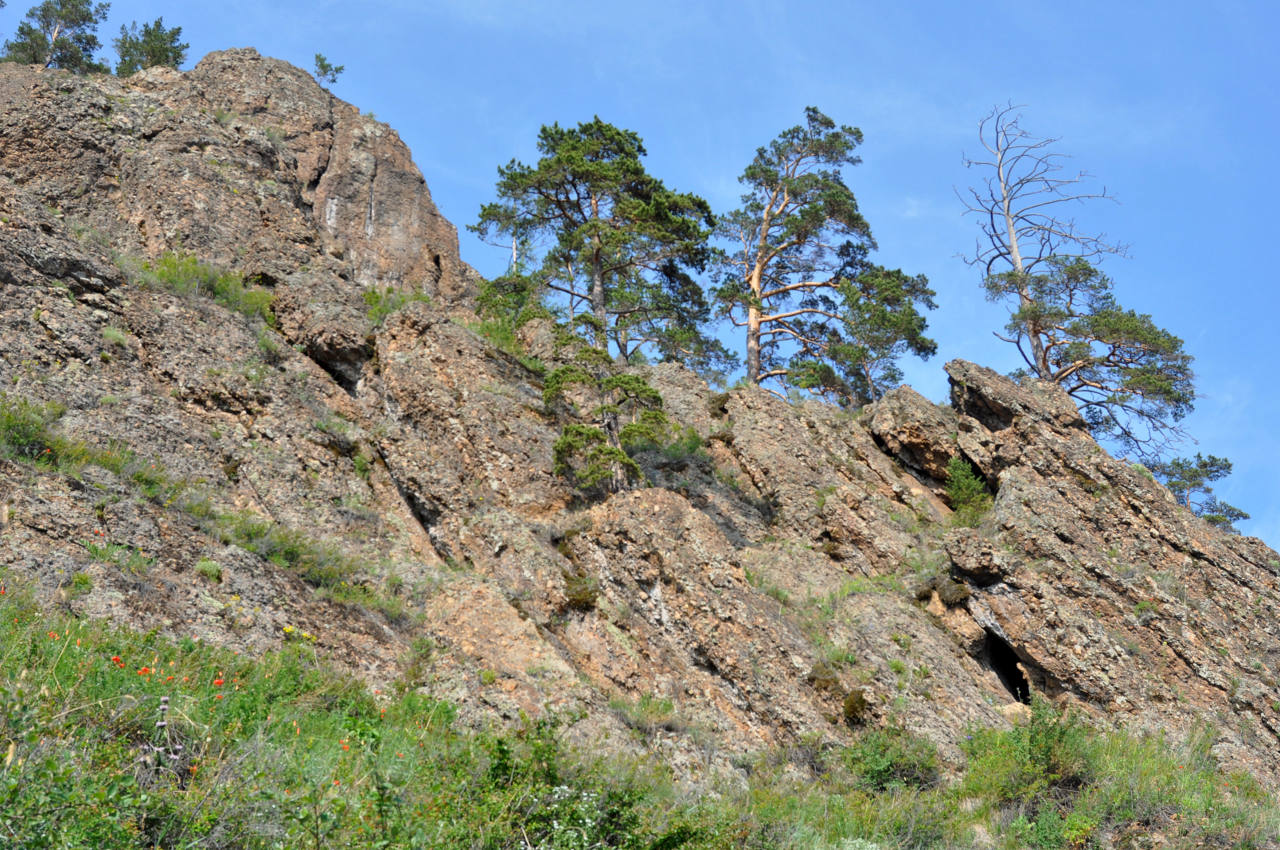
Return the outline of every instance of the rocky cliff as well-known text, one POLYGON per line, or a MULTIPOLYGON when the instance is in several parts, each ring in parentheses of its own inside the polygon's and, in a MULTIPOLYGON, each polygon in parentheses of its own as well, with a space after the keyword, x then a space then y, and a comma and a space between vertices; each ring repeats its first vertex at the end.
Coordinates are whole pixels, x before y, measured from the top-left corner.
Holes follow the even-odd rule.
MULTIPOLYGON (((552 471, 552 448, 565 414, 543 404, 540 371, 468 329, 475 274, 459 259, 456 239, 395 132, 321 90, 304 72, 246 49, 213 54, 188 73, 154 69, 123 81, 0 65, 0 384, 6 411, 39 420, 60 440, 43 456, 0 457, 0 553, 7 583, 31 583, 50 606, 254 652, 305 639, 376 686, 419 688, 456 703, 474 725, 556 710, 582 712, 576 733, 615 748, 656 747, 689 778, 733 768, 735 753, 848 738, 853 727, 897 722, 930 737, 953 762, 967 728, 1015 722, 1031 692, 1074 705, 1098 721, 1185 733, 1212 722, 1220 759, 1280 783, 1280 556, 1257 540, 1222 534, 1181 508, 1141 468, 1111 457, 1091 439, 1070 400, 1051 386, 1018 384, 968 362, 950 362, 951 406, 940 408, 905 387, 854 415, 816 404, 791 406, 752 388, 716 393, 684 369, 664 364, 649 374, 673 419, 697 437, 641 458, 651 485, 586 505, 552 471), (187 255, 238 274, 236 285, 269 298, 272 315, 184 291, 161 271, 187 255), (995 497, 976 529, 955 526, 941 481, 953 456, 971 462, 995 497)), ((525 350, 554 358, 539 328, 530 327, 525 350)))

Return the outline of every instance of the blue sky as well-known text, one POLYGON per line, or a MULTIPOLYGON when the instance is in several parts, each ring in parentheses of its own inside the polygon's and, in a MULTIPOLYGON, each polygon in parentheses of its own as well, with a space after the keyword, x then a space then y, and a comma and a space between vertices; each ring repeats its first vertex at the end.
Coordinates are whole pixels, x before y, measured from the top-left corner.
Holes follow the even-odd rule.
MULTIPOLYGON (((1130 258, 1106 261, 1120 300, 1182 337, 1196 361, 1200 399, 1184 426, 1199 441, 1183 448, 1230 457, 1236 472, 1216 492, 1253 515, 1242 530, 1280 543, 1280 443, 1273 435, 1280 418, 1280 378, 1274 365, 1280 300, 1267 252, 1278 241, 1269 211, 1280 191, 1274 155, 1280 122, 1280 3, 991 0, 981 5, 950 2, 664 2, 438 0, 180 3, 114 0, 103 42, 132 19, 183 26, 192 63, 211 50, 244 45, 308 68, 317 50, 347 68, 333 92, 392 125, 409 144, 441 210, 461 231, 463 258, 487 275, 505 268, 506 252, 477 242, 464 228, 491 197, 497 166, 513 158, 533 160, 535 135, 543 123, 575 124, 595 116, 640 133, 649 151, 648 170, 673 188, 704 195, 718 211, 733 208, 739 193, 736 178, 758 147, 799 121, 807 104, 864 131, 863 163, 846 175, 879 242, 878 263, 929 276, 940 303, 930 322, 940 353, 930 361, 907 363, 908 383, 938 401, 947 394, 943 362, 961 356, 1006 372, 1020 365, 1015 350, 991 336, 1005 321, 1003 310, 984 301, 977 272, 961 262, 979 232, 954 195, 977 178, 962 166, 962 154, 977 152, 976 123, 995 104, 1025 103, 1025 128, 1049 137, 1120 200, 1080 209, 1078 223, 1129 245, 1130 258)), ((0 30, 10 34, 32 0, 12 0, 0 14, 0 30)))

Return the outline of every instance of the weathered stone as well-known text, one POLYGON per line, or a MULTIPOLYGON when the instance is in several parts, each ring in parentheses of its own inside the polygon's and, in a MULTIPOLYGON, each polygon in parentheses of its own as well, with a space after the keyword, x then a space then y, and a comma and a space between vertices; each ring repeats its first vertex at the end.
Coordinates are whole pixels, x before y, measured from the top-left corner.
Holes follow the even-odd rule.
POLYGON ((904 386, 890 391, 870 407, 867 419, 868 427, 885 450, 913 469, 941 483, 947 481, 947 464, 958 452, 955 442, 958 425, 954 411, 939 408, 909 387, 904 386))
MULTIPOLYGON (((55 427, 70 438, 129 447, 149 471, 189 483, 181 498, 152 498, 125 476, 89 465, 77 479, 0 458, 0 562, 49 604, 178 637, 191 635, 254 653, 310 633, 320 651, 377 685, 402 676, 457 705, 463 722, 480 725, 563 708, 585 712, 573 736, 629 747, 609 700, 669 697, 705 741, 668 729, 662 754, 684 778, 733 769, 728 754, 793 744, 804 737, 850 741, 846 720, 872 725, 893 718, 932 740, 952 765, 967 728, 1009 723, 993 706, 1030 690, 1179 737, 1218 717, 1218 752, 1273 785, 1280 783, 1280 729, 1272 702, 1280 648, 1280 556, 1257 540, 1224 535, 1179 507, 1162 487, 1094 443, 1065 394, 1041 382, 1016 383, 972 364, 952 361, 953 411, 901 388, 858 415, 815 403, 791 405, 755 387, 715 392, 690 371, 668 363, 644 370, 674 422, 698 435, 683 458, 652 449, 636 455, 652 485, 587 505, 553 471, 553 443, 576 412, 543 404, 540 373, 464 327, 472 276, 395 133, 325 93, 300 70, 244 50, 209 56, 191 73, 154 69, 124 80, 0 65, 0 376, 7 397, 60 403, 67 411, 55 427), (180 250, 235 269, 273 293, 279 332, 206 299, 145 287, 113 263, 113 250, 145 259, 180 250), (351 579, 385 598, 378 611, 330 602, 304 579, 227 538, 235 518, 289 531, 351 566, 351 579), (973 462, 996 495, 981 531, 952 529, 939 495, 948 461, 958 454, 973 462), (97 532, 152 559, 138 574, 92 558, 84 545, 97 532), (363 296, 388 287, 430 294, 374 325, 363 296), (63 589, 77 571, 91 576, 93 591, 79 598, 63 589), (424 635, 437 647, 428 662, 406 660, 424 635)), ((524 327, 525 350, 552 366, 561 355, 549 324, 524 327)))

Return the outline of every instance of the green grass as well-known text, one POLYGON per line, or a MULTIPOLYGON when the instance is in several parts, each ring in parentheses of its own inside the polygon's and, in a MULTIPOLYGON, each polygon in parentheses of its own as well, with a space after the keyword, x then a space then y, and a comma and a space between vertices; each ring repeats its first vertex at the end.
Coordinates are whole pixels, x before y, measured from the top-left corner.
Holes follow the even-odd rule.
MULTIPOLYGON (((397 618, 403 615, 395 601, 343 587, 364 565, 344 554, 338 546, 318 538, 314 531, 287 527, 250 511, 232 512, 219 510, 205 497, 195 494, 189 481, 173 475, 160 464, 145 459, 116 441, 102 449, 58 434, 53 426, 65 410, 61 405, 35 402, 0 392, 0 456, 33 464, 37 469, 77 475, 85 465, 92 464, 109 471, 143 497, 164 507, 175 506, 200 522, 203 528, 226 543, 233 543, 299 575, 312 586, 337 591, 342 601, 355 603, 369 599, 377 603, 374 608, 397 618)), ((93 558, 141 573, 149 565, 102 547, 115 546, 105 541, 91 541, 85 544, 93 558)))
POLYGON ((135 548, 127 545, 115 543, 107 540, 99 541, 86 541, 82 543, 90 556, 96 561, 117 566, 122 570, 135 575, 144 574, 154 562, 154 558, 135 548))
POLYGON ((260 319, 269 327, 275 327, 276 319, 271 309, 272 293, 260 287, 248 285, 238 273, 218 269, 190 255, 167 253, 154 260, 142 263, 140 267, 129 270, 134 280, 141 285, 168 290, 183 295, 198 295, 210 298, 231 310, 260 319))
MULTIPOLYGON (((943 781, 932 746, 898 726, 863 730, 843 749, 811 739, 746 760, 745 784, 710 795, 681 796, 654 765, 601 759, 569 748, 554 718, 526 722, 516 729, 479 732, 455 722, 455 708, 409 688, 396 698, 375 694, 321 662, 311 640, 287 640, 284 649, 252 659, 188 639, 176 641, 41 611, 16 581, 0 579, 9 592, 0 597, 0 845, 39 848, 409 848, 716 848, 885 848, 974 846, 974 825, 982 825, 1001 848, 1103 847, 1122 829, 1163 835, 1168 848, 1261 846, 1278 837, 1276 802, 1244 774, 1222 772, 1210 752, 1215 737, 1207 731, 1187 743, 1121 732, 1104 734, 1040 701, 1029 724, 1009 731, 975 730, 966 745, 970 768, 958 782, 943 781)), ((677 715, 666 699, 613 705, 636 724, 665 725, 677 715)), ((483 670, 478 687, 497 683, 497 674, 483 670)))
POLYGON ((531 722, 513 732, 480 734, 455 726, 453 707, 412 691, 396 699, 379 699, 352 680, 324 667, 306 641, 254 661, 188 639, 178 644, 104 625, 49 616, 12 591, 0 604, 0 846, 40 848, 360 848, 685 847, 696 832, 668 818, 660 782, 608 770, 606 765, 568 753, 553 721, 531 722))
POLYGON ((366 290, 363 297, 367 307, 367 317, 376 329, 381 327, 389 317, 411 302, 421 302, 428 305, 432 302, 430 297, 424 293, 415 291, 407 292, 389 287, 381 290, 375 289, 366 290))

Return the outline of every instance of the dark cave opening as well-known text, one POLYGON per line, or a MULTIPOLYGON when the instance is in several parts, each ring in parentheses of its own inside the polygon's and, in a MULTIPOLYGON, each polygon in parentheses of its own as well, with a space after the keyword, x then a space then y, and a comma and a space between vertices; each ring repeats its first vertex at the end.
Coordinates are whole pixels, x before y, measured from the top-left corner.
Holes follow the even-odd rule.
POLYGON ((995 672, 1003 685, 1017 701, 1027 704, 1031 702, 1029 684, 1027 679, 1019 665, 1019 658, 1008 642, 988 629, 980 657, 984 665, 995 672))

